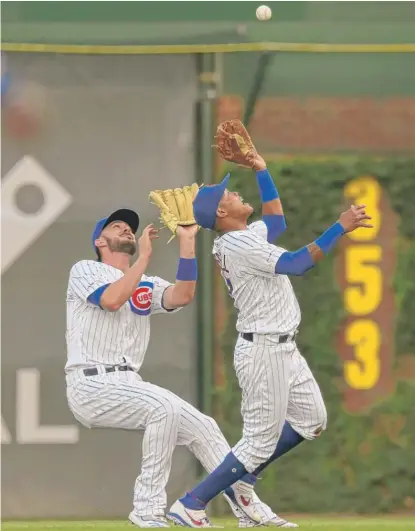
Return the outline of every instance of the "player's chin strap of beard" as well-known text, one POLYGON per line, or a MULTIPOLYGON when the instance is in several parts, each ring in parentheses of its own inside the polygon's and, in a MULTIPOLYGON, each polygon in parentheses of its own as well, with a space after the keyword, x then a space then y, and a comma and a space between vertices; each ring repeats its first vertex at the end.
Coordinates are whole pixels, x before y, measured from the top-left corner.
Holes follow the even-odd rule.
POLYGON ((135 241, 121 241, 118 239, 107 239, 106 240, 110 251, 115 252, 124 253, 133 256, 136 251, 136 245, 135 241))

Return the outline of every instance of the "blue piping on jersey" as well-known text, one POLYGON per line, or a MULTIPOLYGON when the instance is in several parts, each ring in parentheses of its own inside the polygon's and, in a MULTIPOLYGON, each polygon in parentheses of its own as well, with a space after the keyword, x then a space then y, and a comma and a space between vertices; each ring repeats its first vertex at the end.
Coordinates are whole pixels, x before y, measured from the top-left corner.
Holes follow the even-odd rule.
POLYGON ((89 295, 87 301, 97 306, 100 306, 100 302, 102 295, 107 288, 110 284, 108 283, 98 288, 92 293, 89 295))

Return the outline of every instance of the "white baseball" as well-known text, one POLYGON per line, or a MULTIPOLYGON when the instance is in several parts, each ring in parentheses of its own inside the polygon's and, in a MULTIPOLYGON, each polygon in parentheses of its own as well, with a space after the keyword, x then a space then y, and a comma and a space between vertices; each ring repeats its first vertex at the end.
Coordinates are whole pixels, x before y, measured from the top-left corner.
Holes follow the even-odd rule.
POLYGON ((266 5, 262 5, 257 8, 256 13, 256 18, 261 21, 268 20, 271 18, 272 14, 271 8, 266 5))

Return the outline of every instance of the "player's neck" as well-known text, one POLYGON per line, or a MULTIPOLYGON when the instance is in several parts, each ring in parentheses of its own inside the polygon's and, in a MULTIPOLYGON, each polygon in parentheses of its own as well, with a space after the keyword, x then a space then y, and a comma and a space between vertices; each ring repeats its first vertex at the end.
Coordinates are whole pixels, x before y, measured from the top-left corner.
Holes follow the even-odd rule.
POLYGON ((130 265, 130 258, 131 258, 128 254, 122 253, 111 253, 110 255, 105 257, 103 261, 104 263, 120 270, 125 273, 129 269, 130 265))
POLYGON ((244 230, 248 229, 247 223, 246 221, 242 221, 238 222, 233 221, 233 223, 229 225, 224 224, 224 226, 219 229, 219 232, 223 234, 229 232, 244 230))

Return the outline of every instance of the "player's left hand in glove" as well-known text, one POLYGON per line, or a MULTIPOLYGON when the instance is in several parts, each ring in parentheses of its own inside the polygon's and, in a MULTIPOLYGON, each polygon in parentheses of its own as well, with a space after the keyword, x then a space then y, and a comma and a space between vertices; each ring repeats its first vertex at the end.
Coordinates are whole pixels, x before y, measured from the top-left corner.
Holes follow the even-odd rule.
POLYGON ((193 210, 193 201, 199 190, 199 185, 195 183, 191 185, 180 188, 161 190, 157 190, 150 192, 150 201, 156 205, 160 210, 160 222, 166 227, 168 227, 173 234, 168 243, 174 238, 178 231, 178 227, 183 227, 196 225, 193 210))
POLYGON ((259 163, 263 163, 263 160, 258 153, 243 123, 239 120, 228 120, 218 125, 215 138, 217 142, 215 146, 221 158, 247 168, 257 168, 259 163))

